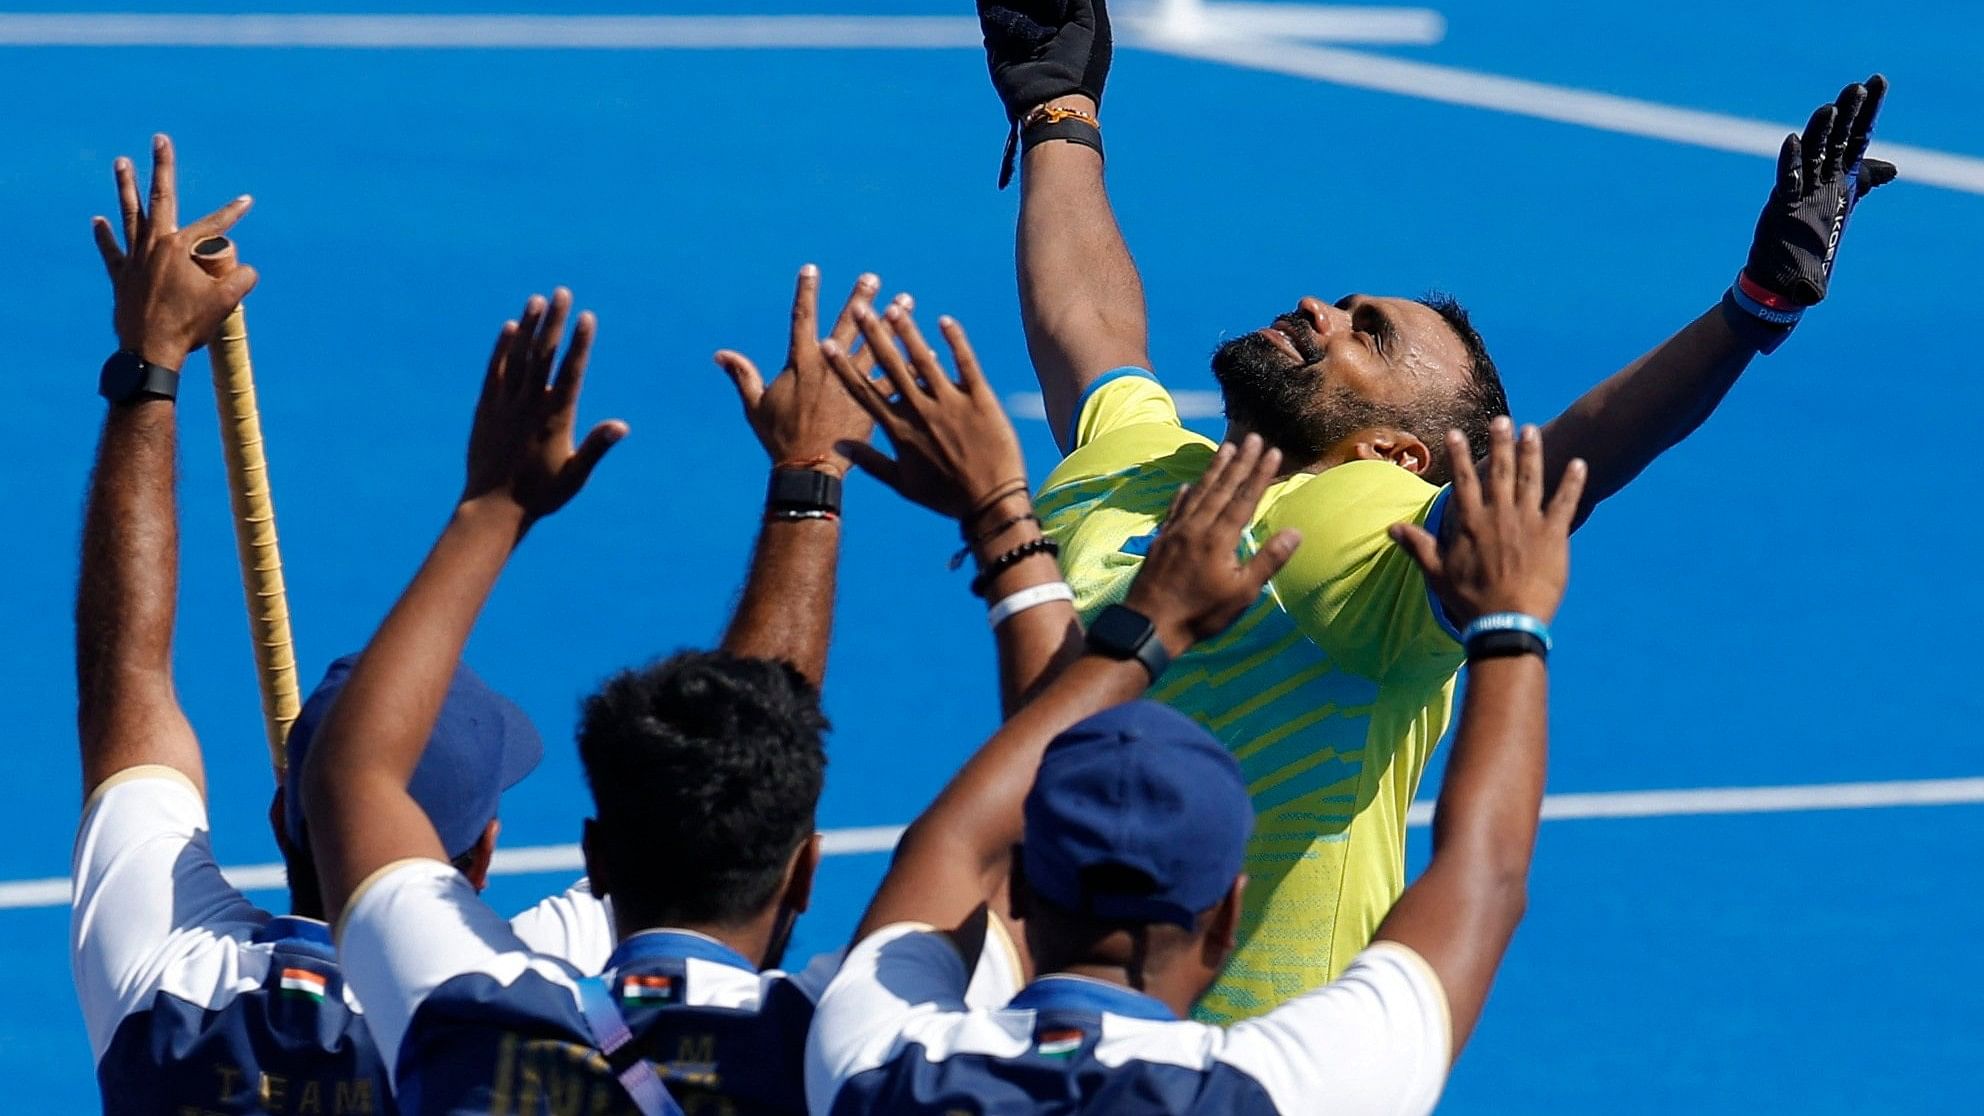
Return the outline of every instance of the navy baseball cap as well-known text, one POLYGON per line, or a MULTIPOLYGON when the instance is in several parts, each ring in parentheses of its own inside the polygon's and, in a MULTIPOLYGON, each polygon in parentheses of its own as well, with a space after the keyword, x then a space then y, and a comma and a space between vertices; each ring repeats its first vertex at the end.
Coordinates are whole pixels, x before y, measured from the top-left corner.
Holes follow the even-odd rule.
POLYGON ((1218 740, 1188 717, 1160 703, 1142 700, 1110 708, 1067 729, 1049 745, 1025 804, 1021 861, 1027 885, 1036 895, 1063 909, 1104 919, 1195 927, 1199 916, 1219 903, 1241 872, 1254 814, 1240 766, 1218 740))
MULTIPOLYGON (((541 761, 542 739, 524 711, 491 688, 465 665, 457 666, 435 726, 409 783, 409 792, 430 818, 449 857, 458 857, 472 848, 489 822, 496 817, 500 793, 520 781, 541 761)), ((304 704, 288 736, 284 827, 290 841, 300 847, 305 839, 300 783, 308 747, 359 657, 355 653, 336 660, 304 704)))

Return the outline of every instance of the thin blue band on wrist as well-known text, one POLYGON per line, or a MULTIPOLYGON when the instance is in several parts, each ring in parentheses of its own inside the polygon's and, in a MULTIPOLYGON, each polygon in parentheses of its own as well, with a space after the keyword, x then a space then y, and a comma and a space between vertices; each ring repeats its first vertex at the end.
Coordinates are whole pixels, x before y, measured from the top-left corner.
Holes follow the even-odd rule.
POLYGON ((1525 632, 1538 638, 1543 644, 1546 652, 1554 648, 1549 626, 1534 616, 1518 612, 1498 612, 1483 615, 1475 619, 1463 630, 1461 642, 1464 646, 1479 635, 1490 632, 1513 631, 1525 632))

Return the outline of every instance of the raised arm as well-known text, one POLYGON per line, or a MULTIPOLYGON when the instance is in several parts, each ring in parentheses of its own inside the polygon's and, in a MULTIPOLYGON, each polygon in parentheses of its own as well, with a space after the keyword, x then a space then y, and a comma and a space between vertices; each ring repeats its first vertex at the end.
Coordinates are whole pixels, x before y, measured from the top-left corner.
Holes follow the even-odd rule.
POLYGON ((1525 909, 1527 881, 1545 781, 1547 750, 1547 630, 1568 578, 1568 534, 1588 470, 1580 460, 1569 461, 1547 508, 1544 503, 1545 438, 1527 427, 1514 446, 1507 417, 1494 420, 1484 478, 1477 477, 1465 436, 1452 432, 1447 442, 1455 468, 1450 528, 1438 542, 1423 529, 1406 523, 1392 529, 1454 614, 1479 617, 1468 630, 1469 682, 1433 826, 1434 853, 1425 872, 1401 897, 1374 936, 1410 946, 1433 967, 1446 994, 1453 1030, 1451 1049, 1456 1057, 1474 1027, 1497 969, 1525 909))
POLYGON ((1894 165, 1864 157, 1887 85, 1879 75, 1844 88, 1837 100, 1817 109, 1803 134, 1787 136, 1780 154, 1776 183, 1759 220, 1746 264, 1723 300, 1663 343, 1585 394, 1544 429, 1549 450, 1548 477, 1558 477, 1569 458, 1588 461, 1590 478, 1576 521, 1581 524, 1596 504, 1619 491, 1655 459, 1697 429, 1715 409, 1756 354, 1774 351, 1805 311, 1825 298, 1840 236, 1853 208, 1868 192, 1896 177, 1894 165))
POLYGON ((353 668, 305 760, 303 801, 328 919, 335 921, 359 884, 380 868, 404 858, 448 859, 432 824, 406 788, 439 713, 467 637, 503 566, 530 526, 573 498, 605 452, 627 432, 618 420, 598 424, 575 450, 572 437, 579 393, 596 325, 590 312, 580 315, 557 379, 551 378, 571 302, 570 292, 559 289, 549 302, 533 295, 519 321, 504 324, 491 357, 470 433, 466 487, 442 535, 353 668))
POLYGON ((972 589, 985 600, 997 650, 1002 710, 1009 718, 1080 651, 1082 631, 1052 549, 1033 514, 1023 459, 1015 432, 983 374, 961 326, 946 316, 939 323, 961 374, 954 383, 918 329, 908 306, 897 304, 879 318, 864 306, 855 312, 869 358, 878 359, 885 375, 877 380, 834 338, 823 344, 832 367, 856 402, 881 423, 898 453, 893 460, 863 442, 844 446, 854 463, 907 498, 958 521, 964 546, 955 561, 971 554, 981 572, 972 589))
MULTIPOLYGON (((833 375, 820 351, 817 304, 820 279, 818 268, 809 263, 801 269, 791 315, 790 343, 783 372, 767 386, 754 363, 737 351, 721 350, 715 358, 736 385, 749 423, 772 461, 772 489, 745 585, 722 647, 735 655, 787 660, 817 688, 823 681, 832 622, 841 531, 839 487, 849 463, 837 446, 843 442, 864 444, 873 423, 833 375)), ((881 280, 869 273, 859 278, 831 333, 842 346, 852 347, 857 335, 854 313, 871 305, 881 280)), ((855 358, 865 371, 872 363, 865 350, 855 358)))
POLYGON ((176 698, 170 665, 178 576, 175 397, 179 372, 189 354, 203 345, 257 280, 253 268, 242 267, 223 279, 212 278, 193 261, 192 245, 231 227, 250 207, 245 195, 186 229, 178 228, 174 151, 167 136, 155 136, 149 210, 140 200, 133 162, 120 157, 115 164, 124 245, 105 217, 92 221, 96 243, 113 285, 118 352, 105 367, 99 388, 109 401, 87 499, 76 610, 78 721, 85 798, 116 772, 140 765, 163 765, 183 773, 204 794, 204 774, 198 742, 176 698))
POLYGON ((1147 319, 1141 281, 1113 213, 1104 184, 1098 113, 1113 50, 1105 0, 981 0, 979 8, 991 72, 1021 149, 1022 195, 1017 237, 1017 267, 1023 324, 1051 425, 1065 451, 1079 396, 1093 380, 1124 365, 1149 368, 1147 319))
MULTIPOLYGON (((1009 870, 1010 852, 1021 836, 1023 804, 1046 748, 1059 733, 1086 717, 1140 695, 1154 679, 1143 663, 1094 650, 1083 654, 986 742, 905 834, 891 866, 857 931, 857 939, 896 922, 920 922, 947 929, 968 925, 981 907, 999 904, 1009 870)), ((1300 543, 1296 531, 1281 531, 1244 563, 1236 555, 1249 518, 1279 467, 1280 455, 1251 434, 1242 446, 1223 445, 1200 482, 1182 488, 1123 605, 1143 618, 1171 657, 1224 630, 1251 604, 1300 543)))

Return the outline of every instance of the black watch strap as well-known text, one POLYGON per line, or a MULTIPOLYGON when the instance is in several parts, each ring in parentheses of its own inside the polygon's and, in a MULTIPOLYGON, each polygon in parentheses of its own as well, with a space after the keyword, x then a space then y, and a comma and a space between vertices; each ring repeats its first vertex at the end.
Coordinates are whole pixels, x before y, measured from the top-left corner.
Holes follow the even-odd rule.
POLYGON ((1154 624, 1143 614, 1120 604, 1112 604, 1104 609, 1087 628, 1086 645, 1098 654, 1121 660, 1134 659, 1144 667, 1153 682, 1160 678, 1170 664, 1171 656, 1158 636, 1154 624))
POLYGON ((773 469, 767 491, 767 510, 778 512, 824 512, 839 515, 842 504, 842 479, 834 474, 814 469, 781 467, 773 469))
POLYGON ((139 354, 126 350, 115 353, 105 362, 100 373, 99 393, 114 405, 151 399, 176 400, 180 377, 179 371, 145 361, 139 354))

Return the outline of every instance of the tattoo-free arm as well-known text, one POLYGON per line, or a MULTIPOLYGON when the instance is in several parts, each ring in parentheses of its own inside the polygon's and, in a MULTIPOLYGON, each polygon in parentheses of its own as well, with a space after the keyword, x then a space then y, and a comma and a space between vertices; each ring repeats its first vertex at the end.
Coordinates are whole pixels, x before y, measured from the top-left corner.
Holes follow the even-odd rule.
POLYGON ((833 616, 841 528, 838 520, 814 519, 787 520, 767 519, 761 527, 752 563, 735 615, 722 643, 722 649, 735 655, 788 661, 817 688, 823 681, 833 616))
POLYGON ((335 923, 356 887, 380 867, 409 857, 445 860, 449 857, 426 814, 411 796, 407 787, 436 721, 470 631, 523 527, 523 511, 504 499, 469 500, 459 506, 420 569, 360 657, 319 731, 305 763, 303 794, 327 917, 335 923))
MULTIPOLYGON (((1025 153, 1022 174, 1022 198, 1017 237, 1017 266, 1023 325, 1044 398, 1046 412, 1057 440, 1067 438, 1080 394, 1095 379, 1116 367, 1149 367, 1147 322, 1143 286, 1106 194, 1101 154, 1083 145, 1050 140, 1025 153)), ((1049 103, 1094 114, 1097 105, 1085 96, 1071 95, 1049 103)))
POLYGON ((1621 490, 1660 455, 1687 437, 1708 418, 1758 352, 1753 340, 1733 329, 1722 306, 1711 309, 1660 345, 1594 387, 1543 428, 1552 487, 1571 458, 1582 458, 1589 464, 1589 479, 1576 520, 1581 525, 1596 504, 1621 490))
POLYGON ((469 633, 509 556, 530 525, 561 507, 579 491, 598 462, 628 429, 616 420, 598 424, 574 447, 575 411, 595 329, 593 315, 581 314, 555 381, 551 375, 571 302, 570 292, 560 288, 549 302, 533 295, 519 321, 505 323, 491 357, 469 438, 467 484, 446 529, 361 656, 320 728, 303 772, 303 801, 327 917, 336 922, 358 886, 377 870, 402 858, 448 859, 430 820, 408 792, 408 784, 434 727, 469 633))
POLYGON ((1471 666, 1459 727, 1433 822, 1434 854, 1424 873, 1405 891, 1374 936, 1406 944, 1427 961, 1438 976, 1449 1005, 1453 1030, 1452 1051, 1456 1057, 1475 1026, 1497 969, 1525 909, 1527 882, 1545 779, 1547 743, 1547 675, 1543 660, 1535 655, 1482 660, 1471 666))
MULTIPOLYGON (((85 798, 116 771, 149 763, 180 771, 204 795, 203 767, 198 742, 173 692, 171 653, 177 593, 176 404, 154 398, 112 406, 103 424, 87 502, 75 616, 78 722, 85 798)), ((163 368, 179 370, 255 284, 255 271, 245 265, 223 279, 209 276, 192 260, 191 245, 227 231, 250 207, 245 196, 181 230, 177 224, 176 154, 168 137, 154 136, 152 179, 148 202, 141 200, 134 162, 120 156, 114 165, 123 239, 109 220, 99 216, 92 221, 96 244, 113 288, 113 321, 121 349, 163 368)))
POLYGON ((178 530, 175 485, 176 419, 174 402, 155 400, 111 408, 104 422, 86 508, 75 620, 79 733, 85 798, 116 771, 154 763, 182 772, 204 796, 204 773, 198 741, 174 694, 171 661, 178 573, 178 530))
MULTIPOLYGON (((1452 1029, 1450 1052, 1457 1057, 1477 1021, 1492 980, 1526 905, 1526 888, 1545 780, 1547 753, 1547 672, 1541 651, 1509 657, 1473 656, 1456 740, 1434 816, 1434 852, 1429 866, 1394 906, 1374 936, 1411 947, 1431 966, 1446 994, 1452 1029)), ((1548 439, 1527 426, 1516 441, 1508 418, 1494 419, 1485 467, 1477 477, 1466 437, 1450 431, 1446 445, 1455 469, 1450 513, 1454 527, 1440 540, 1415 524, 1395 524, 1391 535, 1410 553, 1451 611, 1474 616, 1514 612, 1547 624, 1561 600, 1569 573, 1568 537, 1588 472, 1580 459, 1565 463, 1557 491, 1544 503, 1548 439)))
MULTIPOLYGON (((1071 602, 1049 601, 1013 615, 993 630, 997 659, 1002 715, 1010 718, 1082 654, 1083 628, 1071 602)), ((1020 518, 1032 514, 1032 502, 1024 490, 1000 500, 976 518, 981 526, 967 530, 991 531, 1001 524, 1014 523, 1014 527, 979 536, 972 548, 981 568, 1005 552, 1042 535, 1036 523, 1020 518)), ((1022 590, 1064 580, 1056 559, 1042 552, 1018 562, 991 580, 984 594, 988 607, 1022 590)))

